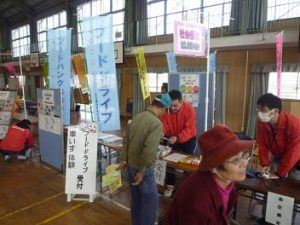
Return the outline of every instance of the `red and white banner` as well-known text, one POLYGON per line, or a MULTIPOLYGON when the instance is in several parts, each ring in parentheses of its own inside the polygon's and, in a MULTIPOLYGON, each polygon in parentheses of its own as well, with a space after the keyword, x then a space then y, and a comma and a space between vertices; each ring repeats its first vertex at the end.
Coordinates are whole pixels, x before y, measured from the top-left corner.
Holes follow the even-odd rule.
POLYGON ((282 63, 282 55, 283 37, 283 32, 282 32, 276 35, 276 62, 277 80, 277 96, 280 97, 281 85, 281 81, 282 63))

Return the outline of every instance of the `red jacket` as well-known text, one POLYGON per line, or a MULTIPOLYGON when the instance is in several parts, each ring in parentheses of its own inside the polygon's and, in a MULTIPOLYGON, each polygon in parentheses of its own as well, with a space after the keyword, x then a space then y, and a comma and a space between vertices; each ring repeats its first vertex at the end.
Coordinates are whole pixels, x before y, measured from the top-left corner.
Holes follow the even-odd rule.
MULTIPOLYGON (((216 183, 211 172, 204 172, 196 171, 186 178, 180 186, 173 199, 166 213, 164 220, 164 225, 227 225, 227 216, 224 210, 223 205, 222 197, 218 190, 217 184, 216 183)), ((228 208, 228 212, 232 211, 235 206, 237 202, 237 195, 234 187, 229 199, 228 208)))
POLYGON ((28 147, 32 147, 34 143, 33 137, 31 131, 28 129, 21 128, 15 125, 11 126, 13 127, 10 127, 6 135, 0 144, 0 149, 3 150, 18 152, 24 149, 26 144, 28 147))
POLYGON ((192 138, 196 136, 196 113, 194 107, 188 103, 183 101, 181 108, 175 113, 171 112, 163 114, 161 118, 163 125, 163 129, 164 135, 172 137, 172 136, 176 136, 179 138, 178 143, 185 143, 191 139, 192 138))
POLYGON ((284 112, 280 112, 278 126, 275 130, 276 135, 274 137, 271 127, 269 123, 263 123, 260 121, 258 121, 257 137, 257 141, 259 149, 260 162, 262 166, 269 166, 269 157, 268 152, 270 151, 276 158, 280 160, 280 164, 277 170, 278 175, 285 176, 296 164, 300 159, 300 119, 290 114, 284 112))

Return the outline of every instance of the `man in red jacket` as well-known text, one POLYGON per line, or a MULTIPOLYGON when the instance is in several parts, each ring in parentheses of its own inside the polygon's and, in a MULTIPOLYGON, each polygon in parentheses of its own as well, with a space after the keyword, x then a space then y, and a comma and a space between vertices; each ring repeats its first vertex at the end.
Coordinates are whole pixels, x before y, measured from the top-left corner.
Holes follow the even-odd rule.
POLYGON ((179 187, 168 209, 164 218, 164 225, 227 225, 228 218, 237 202, 237 195, 235 189, 235 182, 243 181, 245 178, 247 165, 250 155, 247 150, 252 148, 254 141, 239 140, 232 130, 222 125, 218 125, 207 131, 201 134, 198 141, 202 151, 202 160, 199 166, 199 170, 188 176, 179 187))
POLYGON ((264 172, 270 173, 271 168, 278 177, 283 177, 288 175, 296 179, 300 179, 300 119, 297 117, 288 113, 281 111, 282 107, 281 99, 274 95, 269 93, 268 93, 261 96, 257 101, 258 117, 259 119, 257 125, 257 141, 259 149, 259 156, 263 174, 264 172), (269 157, 269 153, 271 153, 270 159, 269 157))
MULTIPOLYGON (((196 149, 197 145, 196 140, 196 113, 194 107, 190 104, 186 102, 182 99, 182 95, 180 91, 176 90, 171 90, 169 94, 172 100, 172 103, 170 107, 170 112, 167 112, 161 116, 161 118, 163 125, 163 130, 164 136, 168 139, 168 143, 171 148, 175 150, 185 152, 183 153, 193 154, 196 149)), ((166 188, 164 193, 165 197, 171 197, 173 191, 176 178, 175 174, 175 170, 169 169, 169 173, 167 173, 166 180, 166 188)))
POLYGON ((5 158, 6 162, 11 160, 11 155, 15 153, 16 154, 18 154, 18 159, 21 160, 25 160, 26 158, 26 152, 27 152, 29 148, 33 147, 34 143, 33 137, 31 132, 30 129, 31 122, 30 121, 25 119, 10 127, 7 132, 6 135, 0 144, 0 151, 5 154, 5 158))
POLYGON ((196 113, 194 107, 182 99, 182 95, 180 91, 176 90, 171 90, 169 94, 172 100, 172 103, 170 107, 170 111, 162 115, 161 118, 163 125, 163 130, 164 136, 168 138, 169 146, 176 150, 182 151, 189 154, 193 154, 196 147, 196 113))

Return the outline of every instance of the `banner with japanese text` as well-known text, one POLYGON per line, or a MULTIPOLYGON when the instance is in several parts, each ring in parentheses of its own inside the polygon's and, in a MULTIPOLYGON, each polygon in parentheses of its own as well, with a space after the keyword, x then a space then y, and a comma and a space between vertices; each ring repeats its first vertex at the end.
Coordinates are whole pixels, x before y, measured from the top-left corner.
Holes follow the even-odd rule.
POLYGON ((283 32, 282 32, 276 35, 276 62, 277 80, 277 96, 280 97, 281 87, 281 81, 282 63, 282 56, 283 38, 283 32))
POLYGON ((86 59, 88 74, 88 80, 92 102, 93 115, 94 121, 98 122, 98 127, 99 131, 120 130, 120 119, 119 104, 117 84, 114 49, 112 33, 112 18, 109 14, 108 16, 102 16, 83 18, 82 28, 83 30, 83 45, 85 48, 86 59))
POLYGON ((49 84, 50 88, 57 88, 62 90, 63 112, 63 117, 64 125, 70 125, 70 93, 71 89, 70 85, 71 69, 71 30, 55 29, 57 30, 49 30, 47 34, 48 54, 49 84))
POLYGON ((142 92, 144 100, 150 97, 150 92, 148 82, 148 77, 146 63, 144 55, 144 51, 143 48, 138 48, 136 51, 136 56, 137 66, 139 74, 140 81, 141 87, 142 92))
POLYGON ((166 55, 168 64, 169 72, 170 73, 177 73, 177 68, 176 57, 175 53, 171 51, 172 52, 167 52, 166 55))
POLYGON ((209 69, 210 73, 215 73, 217 70, 217 54, 215 51, 214 53, 210 53, 209 58, 210 56, 210 60, 209 69))
POLYGON ((95 123, 91 123, 86 125, 72 126, 68 127, 67 145, 66 168, 66 177, 65 194, 88 194, 92 195, 96 194, 96 182, 97 160, 97 154, 98 132, 95 123))
POLYGON ((207 49, 206 40, 206 27, 202 24, 197 24, 185 21, 174 21, 174 51, 176 55, 188 55, 193 56, 206 57, 206 47, 207 49))

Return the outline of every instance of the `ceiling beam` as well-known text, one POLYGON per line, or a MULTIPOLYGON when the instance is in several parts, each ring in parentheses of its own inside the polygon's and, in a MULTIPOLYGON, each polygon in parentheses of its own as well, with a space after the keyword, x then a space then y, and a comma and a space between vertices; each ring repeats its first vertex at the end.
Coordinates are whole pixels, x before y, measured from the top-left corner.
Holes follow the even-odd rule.
POLYGON ((11 0, 11 1, 17 8, 21 9, 24 14, 31 20, 34 18, 32 10, 29 6, 23 3, 22 1, 18 0, 11 0))

